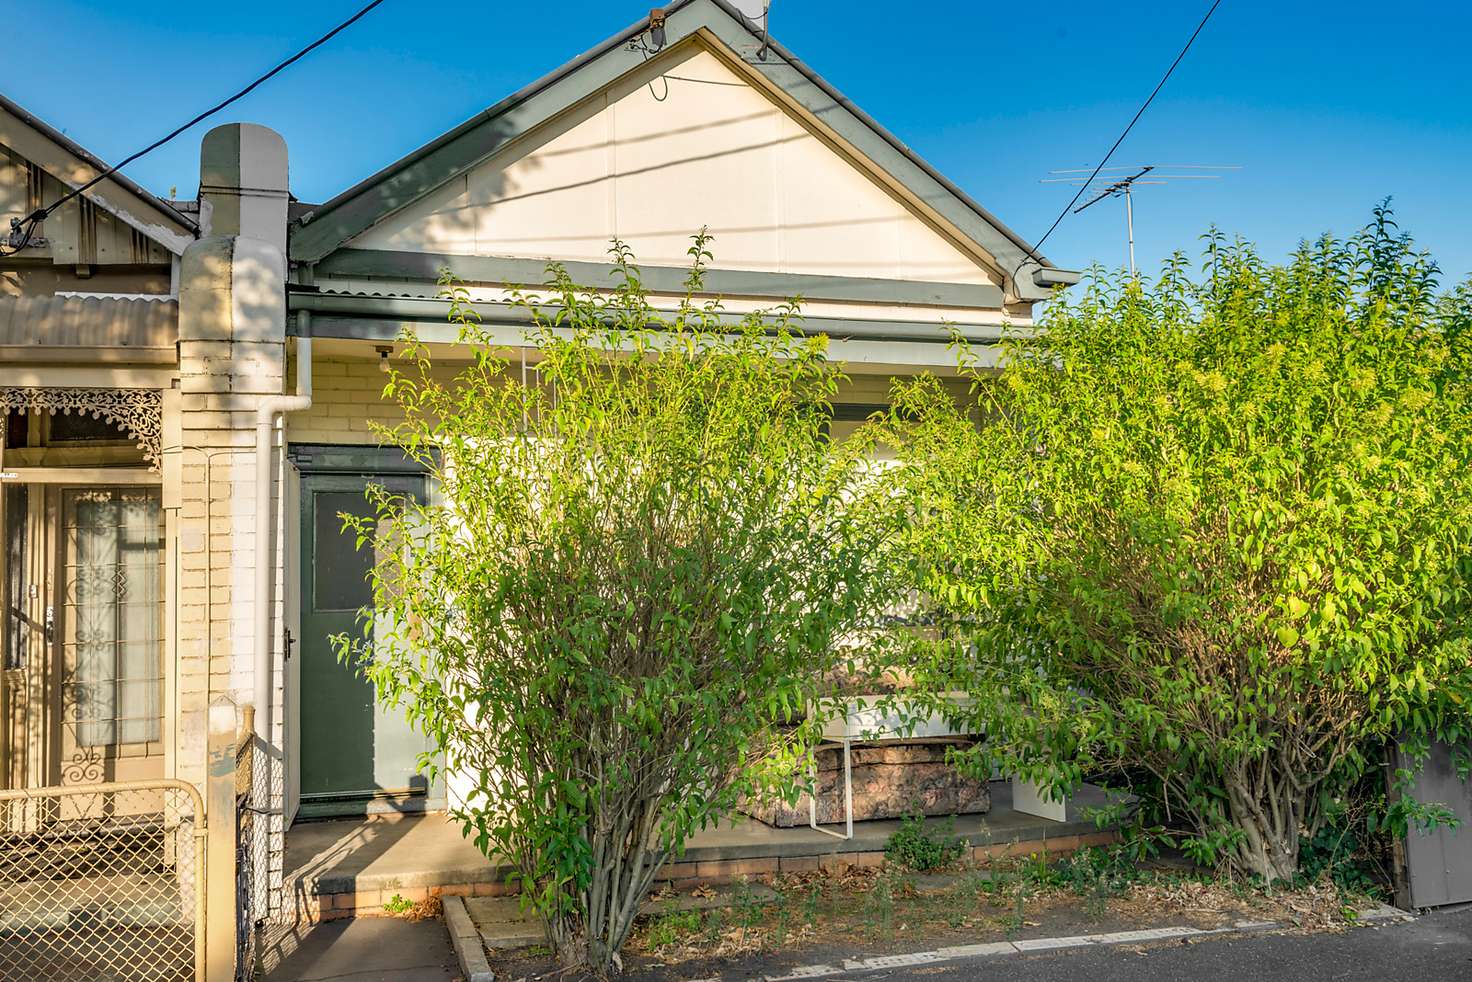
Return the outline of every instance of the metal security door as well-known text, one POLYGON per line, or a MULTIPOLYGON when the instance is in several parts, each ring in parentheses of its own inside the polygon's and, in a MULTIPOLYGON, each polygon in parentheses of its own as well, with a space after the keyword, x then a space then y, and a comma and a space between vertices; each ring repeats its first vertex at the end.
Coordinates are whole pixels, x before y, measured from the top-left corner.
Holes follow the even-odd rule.
POLYGON ((4 651, 4 785, 13 788, 156 779, 163 777, 163 564, 161 495, 158 488, 15 485, 4 487, 6 569, 4 651))
POLYGON ((416 475, 303 474, 301 486, 300 792, 302 816, 360 814, 369 811, 417 811, 438 805, 443 796, 417 770, 418 757, 430 748, 427 740, 411 728, 402 713, 385 709, 377 702, 373 685, 354 666, 342 665, 329 638, 337 634, 361 637, 360 611, 372 608, 373 598, 368 576, 374 559, 371 545, 358 550, 355 533, 343 531, 343 513, 368 517, 376 512, 364 495, 368 484, 380 484, 393 493, 423 499, 424 479, 416 475))

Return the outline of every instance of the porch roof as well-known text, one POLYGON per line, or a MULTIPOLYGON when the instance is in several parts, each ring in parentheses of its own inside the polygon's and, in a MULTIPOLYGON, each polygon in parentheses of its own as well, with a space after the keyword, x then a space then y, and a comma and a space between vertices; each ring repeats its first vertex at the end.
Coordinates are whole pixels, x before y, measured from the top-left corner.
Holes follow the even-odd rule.
POLYGON ((50 296, 0 297, 0 361, 157 364, 170 364, 176 361, 178 302, 169 298, 58 295, 50 296))

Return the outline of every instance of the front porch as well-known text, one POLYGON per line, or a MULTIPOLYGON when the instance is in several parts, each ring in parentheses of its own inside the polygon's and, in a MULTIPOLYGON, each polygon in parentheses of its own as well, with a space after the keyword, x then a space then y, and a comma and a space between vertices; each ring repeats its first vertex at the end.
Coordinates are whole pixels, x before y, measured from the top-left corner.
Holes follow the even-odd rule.
MULTIPOLYGON (((412 902, 440 895, 483 896, 505 894, 505 867, 488 861, 444 814, 378 815, 361 818, 299 823, 287 831, 283 907, 288 923, 297 924, 377 913, 396 894, 412 902)), ((683 857, 665 868, 662 878, 684 888, 701 883, 849 865, 869 866, 882 864, 885 844, 901 823, 893 820, 855 822, 853 839, 841 840, 806 827, 780 829, 749 819, 701 832, 692 838, 683 857)), ((987 814, 956 817, 954 829, 979 859, 1045 852, 1056 854, 1115 841, 1116 831, 1098 829, 1090 814, 1112 800, 1101 788, 1083 785, 1069 802, 1063 821, 1053 821, 1016 811, 1009 781, 992 781, 992 808, 987 814)))

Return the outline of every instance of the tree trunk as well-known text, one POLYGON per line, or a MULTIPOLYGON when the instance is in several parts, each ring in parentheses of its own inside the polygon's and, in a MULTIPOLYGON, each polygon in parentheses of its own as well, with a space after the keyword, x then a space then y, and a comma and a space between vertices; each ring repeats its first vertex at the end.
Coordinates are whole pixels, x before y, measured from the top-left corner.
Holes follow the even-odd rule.
MULTIPOLYGON (((664 864, 664 853, 657 851, 651 860, 647 849, 620 850, 615 846, 612 857, 599 851, 602 860, 591 872, 590 881, 573 909, 545 922, 549 944, 560 965, 566 970, 603 979, 618 975, 623 969, 619 952, 636 918, 655 871, 664 864)), ((647 839, 648 829, 641 827, 636 835, 647 839)))
POLYGON ((550 919, 547 925, 548 938, 554 955, 563 969, 604 980, 621 972, 621 959, 595 933, 588 930, 580 915, 564 915, 550 919))
POLYGON ((1274 795, 1274 781, 1266 780, 1255 788, 1251 780, 1234 775, 1226 778, 1231 824, 1242 833, 1242 840, 1234 852, 1235 864, 1244 871, 1259 876, 1269 883, 1294 878, 1298 872, 1300 802, 1292 800, 1286 784, 1280 784, 1278 793, 1274 795), (1259 787, 1265 793, 1257 794, 1259 787))

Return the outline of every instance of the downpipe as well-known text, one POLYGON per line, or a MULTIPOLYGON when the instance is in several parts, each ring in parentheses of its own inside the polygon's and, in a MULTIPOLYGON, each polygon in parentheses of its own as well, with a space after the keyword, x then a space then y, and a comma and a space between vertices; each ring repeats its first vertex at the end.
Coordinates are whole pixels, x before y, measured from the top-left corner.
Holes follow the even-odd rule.
POLYGON ((312 406, 312 339, 308 335, 310 312, 298 314, 301 333, 296 344, 296 395, 265 396, 256 409, 256 505, 253 628, 254 731, 268 747, 271 743, 274 679, 271 637, 271 588, 276 568, 272 519, 275 511, 272 492, 275 432, 277 420, 282 414, 303 411, 312 406))

